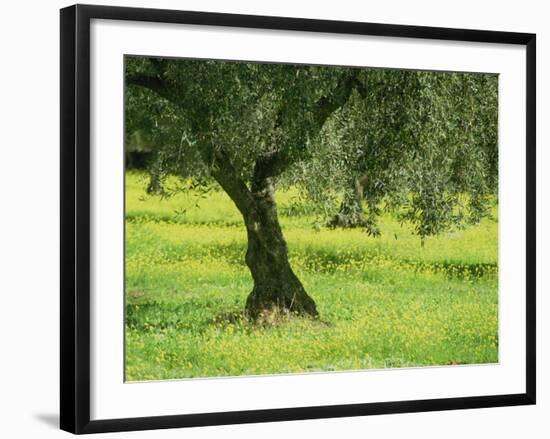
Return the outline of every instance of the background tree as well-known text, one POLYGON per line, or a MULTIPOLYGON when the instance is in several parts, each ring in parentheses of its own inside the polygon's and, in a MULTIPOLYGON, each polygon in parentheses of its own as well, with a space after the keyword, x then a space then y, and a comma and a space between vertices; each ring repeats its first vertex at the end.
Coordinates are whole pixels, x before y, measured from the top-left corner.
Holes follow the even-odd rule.
POLYGON ((495 78, 479 84, 479 95, 472 94, 478 75, 389 71, 323 66, 264 64, 129 57, 126 64, 127 141, 137 130, 146 131, 155 147, 150 165, 152 191, 162 191, 162 180, 168 175, 192 176, 202 182, 211 177, 228 194, 242 215, 247 232, 248 246, 245 259, 254 280, 254 287, 246 302, 246 312, 254 319, 265 310, 276 308, 284 311, 317 316, 316 306, 291 268, 286 245, 278 219, 275 192, 278 183, 297 184, 321 207, 344 195, 344 202, 354 181, 365 175, 364 192, 369 206, 367 228, 374 234, 376 217, 382 208, 402 208, 402 218, 412 222, 421 236, 437 233, 447 227, 477 217, 464 214, 465 209, 480 214, 486 206, 486 196, 497 168, 489 166, 496 157, 496 107, 487 104, 487 95, 496 102, 495 78), (467 125, 455 111, 461 104, 469 121, 467 125), (463 87, 465 99, 455 104, 455 92, 463 87))

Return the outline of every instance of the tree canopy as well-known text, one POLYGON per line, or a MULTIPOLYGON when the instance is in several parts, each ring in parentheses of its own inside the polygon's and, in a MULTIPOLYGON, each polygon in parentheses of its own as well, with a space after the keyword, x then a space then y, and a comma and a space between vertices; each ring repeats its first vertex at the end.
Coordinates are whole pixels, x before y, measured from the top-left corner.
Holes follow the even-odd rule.
POLYGON ((486 213, 486 196, 496 192, 498 176, 497 122, 498 94, 497 75, 279 64, 269 64, 128 57, 126 68, 127 84, 142 87, 127 87, 127 136, 146 131, 155 148, 149 171, 161 178, 170 174, 181 176, 208 176, 217 165, 216 155, 226 157, 237 177, 250 187, 257 162, 269 160, 276 176, 285 172, 284 181, 297 184, 328 216, 336 209, 335 194, 352 192, 355 179, 364 175, 364 193, 370 221, 365 224, 368 231, 377 234, 376 219, 382 208, 398 209, 403 220, 412 222, 420 236, 434 235, 451 226, 478 220, 486 213))

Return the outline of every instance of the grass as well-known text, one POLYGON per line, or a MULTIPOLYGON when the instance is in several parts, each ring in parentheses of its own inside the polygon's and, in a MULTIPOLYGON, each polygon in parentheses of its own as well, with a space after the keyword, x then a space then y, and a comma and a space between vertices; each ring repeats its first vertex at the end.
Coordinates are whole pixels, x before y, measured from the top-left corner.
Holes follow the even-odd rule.
POLYGON ((322 371, 415 366, 493 363, 498 361, 498 225, 496 219, 486 219, 479 225, 426 240, 425 245, 405 227, 388 215, 381 219, 382 238, 372 238, 360 230, 332 230, 313 226, 314 217, 288 215, 297 196, 292 190, 278 194, 282 227, 288 244, 291 263, 308 292, 316 301, 321 319, 296 318, 267 318, 260 324, 251 323, 243 315, 244 302, 252 287, 251 277, 244 263, 246 235, 239 213, 224 193, 212 191, 203 198, 192 190, 167 199, 145 195, 146 179, 140 173, 128 172, 126 183, 126 379, 130 381, 322 371))

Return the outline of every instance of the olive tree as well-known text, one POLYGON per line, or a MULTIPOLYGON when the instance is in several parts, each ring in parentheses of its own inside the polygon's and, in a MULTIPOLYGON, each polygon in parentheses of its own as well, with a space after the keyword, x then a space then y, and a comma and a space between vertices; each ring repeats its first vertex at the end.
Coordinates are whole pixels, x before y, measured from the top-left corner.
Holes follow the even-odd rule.
MULTIPOLYGON (((316 304, 307 293, 289 263, 287 246, 279 223, 275 193, 279 182, 298 184, 319 206, 326 202, 327 194, 343 193, 345 198, 351 182, 365 175, 367 200, 373 200, 369 215, 373 220, 379 212, 382 200, 387 197, 386 207, 403 205, 403 218, 414 223, 422 236, 436 233, 453 223, 460 223, 462 207, 482 210, 492 170, 488 167, 491 157, 495 160, 496 136, 493 125, 494 113, 483 115, 484 119, 470 121, 471 134, 453 135, 465 127, 458 123, 448 100, 463 84, 467 88, 472 75, 373 70, 341 67, 128 57, 126 61, 126 132, 128 137, 137 130, 147 130, 155 147, 150 169, 152 190, 159 190, 165 176, 195 177, 199 181, 214 180, 226 192, 242 215, 249 240, 245 260, 255 283, 246 301, 246 313, 254 319, 265 310, 277 309, 317 317, 316 304), (473 193, 465 201, 457 195, 469 191, 473 193), (480 131, 484 140, 477 145, 480 131), (465 143, 463 136, 473 137, 465 143)), ((480 96, 493 93, 483 89, 480 96)), ((492 84, 478 84, 483 88, 492 84)))

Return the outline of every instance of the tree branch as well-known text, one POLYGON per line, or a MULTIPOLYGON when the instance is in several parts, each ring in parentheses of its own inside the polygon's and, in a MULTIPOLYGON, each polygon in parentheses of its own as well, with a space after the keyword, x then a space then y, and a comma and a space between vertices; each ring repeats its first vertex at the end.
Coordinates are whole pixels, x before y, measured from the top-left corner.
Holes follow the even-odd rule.
POLYGON ((320 130, 330 115, 344 105, 349 99, 354 89, 364 98, 366 91, 357 77, 357 72, 353 71, 345 74, 331 94, 320 99, 317 104, 316 118, 320 130))
POLYGON ((158 92, 164 87, 164 81, 157 76, 152 76, 140 74, 130 74, 126 73, 126 84, 131 85, 138 86, 149 89, 153 91, 158 92))
POLYGON ((134 85, 143 87, 158 92, 166 88, 166 84, 163 77, 166 67, 166 60, 159 58, 150 58, 148 60, 149 74, 132 72, 126 71, 126 83, 129 85, 134 85))
POLYGON ((261 154, 256 160, 254 168, 252 183, 252 190, 253 192, 262 187, 266 179, 278 176, 291 164, 291 162, 287 154, 286 154, 280 150, 274 150, 261 154))
POLYGON ((222 148, 215 148, 206 153, 212 156, 213 166, 211 169, 211 174, 233 201, 245 219, 249 215, 254 203, 254 200, 250 191, 244 181, 239 177, 237 172, 233 165, 229 156, 222 148))
MULTIPOLYGON (((322 98, 318 101, 316 110, 317 128, 320 131, 328 118, 337 110, 347 102, 353 90, 356 89, 361 96, 365 96, 366 91, 357 77, 356 72, 345 74, 333 92, 328 96, 322 98)), ((268 178, 272 178, 281 174, 292 162, 288 154, 281 149, 278 149, 264 153, 258 157, 255 163, 252 184, 252 192, 260 191, 264 187, 268 178)), ((276 126, 280 126, 282 117, 282 109, 277 117, 276 126)))

